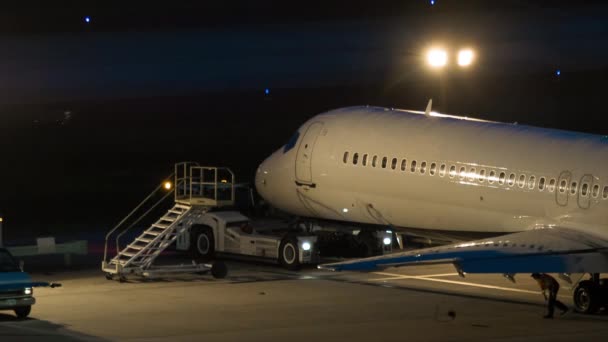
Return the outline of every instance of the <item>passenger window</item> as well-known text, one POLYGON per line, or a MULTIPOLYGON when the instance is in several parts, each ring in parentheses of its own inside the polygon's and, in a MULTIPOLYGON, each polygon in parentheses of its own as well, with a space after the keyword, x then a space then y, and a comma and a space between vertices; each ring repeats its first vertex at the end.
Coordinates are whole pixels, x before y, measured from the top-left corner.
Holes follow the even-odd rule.
POLYGON ((446 170, 446 166, 445 164, 441 164, 439 174, 440 177, 444 177, 445 175, 446 170))
POLYGON ((560 183, 559 187, 559 191, 560 193, 564 193, 566 190, 567 185, 567 181, 566 180, 562 180, 560 183))
POLYGON ((570 190, 570 192, 573 196, 577 191, 577 182, 572 182, 571 185, 570 190))
POLYGON ((502 185, 505 183, 506 174, 505 172, 501 172, 499 178, 499 184, 502 185))
POLYGON ((367 165, 367 162, 368 154, 364 154, 362 160, 362 165, 365 166, 367 165))
POLYGON ((468 176, 468 180, 470 181, 474 181, 476 177, 476 170, 475 168, 471 168, 469 173, 468 176))
POLYGON ((496 178, 496 174, 494 170, 491 170, 489 175, 488 182, 488 183, 492 184, 497 180, 496 178))
POLYGON ((485 169, 481 169, 479 173, 478 180, 480 182, 484 182, 485 178, 486 169, 485 171, 485 169))
POLYGON ((603 191, 602 198, 605 199, 603 200, 608 199, 608 186, 604 186, 603 191))
POLYGON ((377 155, 374 155, 372 159, 372 167, 376 167, 377 163, 377 155))
POLYGON ((517 183, 520 188, 523 188, 525 184, 525 181, 526 177, 523 173, 519 178, 518 183, 517 183))
POLYGON ((546 179, 544 178, 546 177, 541 177, 539 180, 539 190, 544 190, 545 186, 546 179))
POLYGON ((593 187, 592 192, 592 196, 595 198, 597 198, 599 194, 599 184, 595 184, 593 187))
POLYGON ((392 161, 391 167, 394 171, 396 169, 397 163, 397 158, 393 158, 392 161))
POLYGON ((349 152, 344 152, 343 161, 346 164, 348 161, 349 152))
POLYGON ((515 184, 515 180, 516 176, 514 173, 512 173, 509 175, 508 184, 509 186, 513 186, 515 184))
POLYGON ((464 166, 460 168, 459 176, 461 180, 465 178, 466 174, 466 169, 464 166))
POLYGON ((556 181, 553 177, 551 180, 550 178, 548 189, 551 193, 552 192, 556 189, 555 188, 556 181))
POLYGON ((353 165, 357 165, 358 161, 358 153, 354 153, 353 156, 353 165))
POLYGON ((454 178, 456 174, 456 167, 457 166, 453 165, 450 167, 449 176, 450 178, 454 178))
POLYGON ((535 177, 533 174, 531 177, 530 175, 528 187, 530 190, 534 189, 535 185, 535 177))
POLYGON ((582 184, 581 189, 581 195, 586 197, 588 193, 588 185, 589 184, 586 183, 582 184))
POLYGON ((383 157, 382 162, 382 168, 386 168, 387 164, 387 157, 383 157))
POLYGON ((420 172, 422 174, 424 174, 426 171, 426 163, 424 160, 422 163, 421 161, 420 172))
POLYGON ((401 171, 405 171, 407 167, 407 161, 406 159, 402 159, 401 166, 401 171))
POLYGON ((429 174, 432 176, 434 176, 436 172, 436 163, 432 163, 430 167, 429 174))
POLYGON ((413 173, 414 171, 415 173, 416 168, 416 164, 417 164, 415 160, 414 159, 411 163, 410 171, 413 173))

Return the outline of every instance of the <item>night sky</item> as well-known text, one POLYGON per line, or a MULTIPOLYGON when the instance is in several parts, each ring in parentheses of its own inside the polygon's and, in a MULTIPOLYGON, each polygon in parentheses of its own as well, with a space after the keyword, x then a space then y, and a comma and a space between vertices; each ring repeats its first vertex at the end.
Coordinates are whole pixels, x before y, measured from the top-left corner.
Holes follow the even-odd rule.
POLYGON ((601 1, 436 1, 432 6, 429 1, 376 1, 360 4, 344 1, 323 2, 233 1, 228 4, 201 2, 166 2, 156 5, 145 2, 89 2, 2 5, 0 17, 0 141, 3 153, 0 207, 9 236, 22 237, 34 231, 60 235, 66 232, 110 228, 165 177, 175 161, 192 160, 232 167, 240 181, 250 181, 259 162, 277 148, 309 117, 335 107, 365 104, 421 110, 432 96, 437 110, 488 119, 606 134, 605 90, 608 73, 608 6, 601 1), (449 68, 444 76, 448 96, 440 97, 438 76, 423 65, 423 52, 435 42, 454 50, 469 45, 479 53, 475 66, 467 71, 449 68))

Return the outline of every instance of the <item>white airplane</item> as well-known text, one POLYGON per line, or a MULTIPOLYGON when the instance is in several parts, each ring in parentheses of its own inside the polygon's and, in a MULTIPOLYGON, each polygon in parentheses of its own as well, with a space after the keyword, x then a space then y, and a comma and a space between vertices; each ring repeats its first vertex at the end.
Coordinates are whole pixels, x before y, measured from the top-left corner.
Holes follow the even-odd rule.
POLYGON ((600 273, 608 272, 608 137, 567 131, 487 121, 432 112, 430 102, 425 112, 364 106, 343 108, 322 113, 305 122, 287 143, 264 161, 257 170, 255 184, 260 195, 273 206, 297 216, 388 226, 407 231, 443 233, 452 236, 468 236, 468 240, 441 246, 322 265, 323 269, 365 271, 387 267, 442 263, 452 263, 462 277, 467 273, 500 273, 512 280, 515 274, 536 272, 559 273, 565 277, 573 273, 590 273, 591 279, 579 282, 574 294, 575 305, 579 311, 591 313, 608 304, 608 279, 599 279, 600 273))

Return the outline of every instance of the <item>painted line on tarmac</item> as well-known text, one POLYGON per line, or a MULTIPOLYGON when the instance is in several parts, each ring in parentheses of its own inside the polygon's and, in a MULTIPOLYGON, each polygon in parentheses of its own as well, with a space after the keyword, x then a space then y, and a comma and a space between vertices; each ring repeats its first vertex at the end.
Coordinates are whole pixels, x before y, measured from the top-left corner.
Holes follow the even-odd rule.
MULTIPOLYGON (((506 291, 538 295, 540 291, 534 291, 518 289, 505 287, 488 285, 475 283, 433 278, 433 275, 421 276, 411 276, 395 274, 383 272, 374 272, 374 274, 385 275, 391 275, 394 280, 407 279, 420 280, 445 283, 467 286, 474 287, 506 291)), ((381 278, 379 279, 372 279, 372 281, 381 281, 387 278, 381 278)))

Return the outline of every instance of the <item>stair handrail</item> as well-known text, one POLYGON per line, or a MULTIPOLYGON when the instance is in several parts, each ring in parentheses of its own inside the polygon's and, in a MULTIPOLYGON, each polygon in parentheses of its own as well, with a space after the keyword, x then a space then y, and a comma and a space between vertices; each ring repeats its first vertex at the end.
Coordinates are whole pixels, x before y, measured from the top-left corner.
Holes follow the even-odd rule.
POLYGON ((136 220, 119 234, 117 235, 116 240, 116 248, 117 254, 120 253, 120 248, 119 241, 122 236, 133 227, 138 223, 145 217, 154 209, 161 203, 170 195, 172 194, 174 190, 168 192, 144 213, 136 220))
MULTIPOLYGON (((161 183, 149 194, 125 217, 111 230, 107 233, 105 237, 104 250, 104 256, 103 261, 107 263, 107 255, 108 241, 111 235, 139 210, 139 209, 163 187, 163 184, 161 183)), ((173 190, 168 192, 165 196, 143 215, 138 218, 135 222, 125 229, 125 231, 129 229, 133 226, 149 213, 149 211, 155 207, 167 197, 168 195, 173 193, 175 187, 173 187, 173 190)), ((170 179, 174 177, 174 173, 173 173, 165 179, 170 179)), ((117 238, 117 253, 118 251, 118 237, 117 238)))

